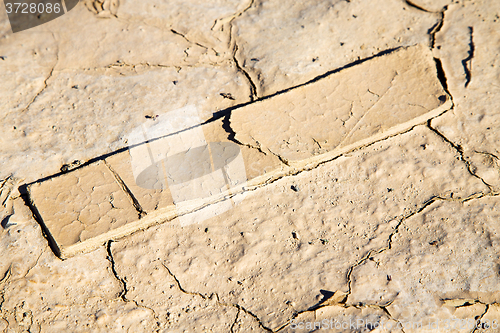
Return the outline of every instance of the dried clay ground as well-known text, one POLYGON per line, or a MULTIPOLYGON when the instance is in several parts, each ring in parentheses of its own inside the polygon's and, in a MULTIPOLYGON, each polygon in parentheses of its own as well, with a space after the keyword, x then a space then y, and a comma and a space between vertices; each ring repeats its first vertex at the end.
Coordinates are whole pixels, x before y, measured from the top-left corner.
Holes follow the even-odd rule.
MULTIPOLYGON (((500 109, 500 2, 496 0, 330 0, 324 1, 262 0, 173 1, 87 0, 56 20, 13 35, 5 11, 0 16, 0 332, 299 332, 320 331, 333 323, 366 323, 329 330, 343 332, 500 332, 500 109), (71 208, 82 200, 53 186, 30 192, 29 187, 69 169, 79 187, 87 187, 84 164, 112 166, 115 152, 126 152, 128 135, 139 126, 154 124, 156 117, 188 107, 196 108, 206 137, 239 145, 244 154, 273 170, 288 170, 254 186, 235 207, 197 223, 184 225, 175 218, 121 236, 105 238, 86 248, 83 228, 73 241, 83 246, 62 261, 49 240, 54 230, 44 228, 44 212, 37 216, 33 204, 59 198, 71 208), (304 161, 332 154, 312 164, 304 161)), ((93 217, 104 224, 108 211, 93 217)), ((120 213, 110 221, 125 220, 128 215, 120 213)))

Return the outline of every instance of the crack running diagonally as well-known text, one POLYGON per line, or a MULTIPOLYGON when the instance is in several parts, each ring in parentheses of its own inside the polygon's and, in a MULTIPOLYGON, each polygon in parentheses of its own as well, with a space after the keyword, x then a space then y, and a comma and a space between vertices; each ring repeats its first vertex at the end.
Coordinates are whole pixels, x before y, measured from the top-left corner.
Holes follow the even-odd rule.
POLYGON ((106 258, 110 263, 111 267, 111 270, 115 278, 118 280, 122 287, 122 290, 118 296, 120 298, 125 302, 129 302, 129 300, 125 297, 128 292, 127 284, 125 279, 120 277, 116 271, 115 262, 112 254, 111 245, 113 241, 114 240, 109 240, 106 244, 107 255, 106 258))
POLYGON ((250 92, 249 96, 250 102, 254 102, 257 98, 257 90, 256 85, 249 74, 239 63, 237 59, 237 57, 238 45, 234 42, 232 58, 238 71, 244 75, 247 80, 249 84, 250 92))
POLYGON ((235 138, 236 134, 236 133, 232 128, 230 122, 230 113, 228 113, 228 115, 227 113, 223 119, 222 126, 222 127, 226 132, 228 135, 228 140, 229 140, 239 145, 248 147, 256 150, 265 155, 267 155, 267 153, 266 152, 262 150, 260 146, 256 146, 249 144, 244 143, 235 138))
MULTIPOLYGON (((483 313, 476 319, 476 324, 474 328, 471 332, 472 333, 476 332, 477 330, 481 328, 486 329, 490 328, 488 327, 481 327, 484 325, 479 325, 478 327, 477 323, 480 323, 483 317, 485 316, 489 309, 489 304, 487 304, 481 303, 485 305, 485 309, 483 313)), ((477 302, 480 303, 482 302, 477 302)))
POLYGON ((261 328, 268 332, 272 332, 274 331, 264 325, 258 316, 253 313, 240 305, 236 303, 226 303, 221 301, 217 293, 213 292, 208 296, 201 293, 188 291, 183 288, 179 280, 167 266, 161 261, 161 264, 166 270, 170 276, 174 279, 179 290, 185 294, 192 295, 200 297, 204 300, 211 300, 215 296, 216 303, 222 306, 235 307, 238 311, 235 321, 231 327, 231 332, 233 329, 235 324, 238 319, 240 310, 254 318, 258 323, 261 328))
MULTIPOLYGON (((250 0, 249 4, 242 10, 231 16, 226 18, 228 26, 229 36, 229 48, 232 49, 232 59, 238 71, 239 72, 244 75, 244 76, 248 82, 250 91, 249 98, 251 103, 257 99, 257 86, 253 81, 249 73, 242 67, 237 58, 238 45, 237 45, 236 41, 233 36, 233 21, 247 11, 253 6, 255 0, 250 0)), ((212 28, 212 30, 217 23, 217 20, 212 28)))
MULTIPOLYGON (((230 28, 232 26, 232 22, 237 18, 250 9, 253 5, 255 0, 250 0, 248 4, 242 10, 238 11, 235 13, 223 18, 214 20, 214 23, 211 28, 211 31, 213 31, 215 27, 219 24, 221 24, 221 29, 223 32, 223 25, 225 24, 229 24, 230 28)), ((229 40, 231 40, 231 29, 229 29, 229 40)))
MULTIPOLYGON (((48 81, 53 75, 55 69, 59 61, 59 47, 57 47, 56 56, 56 61, 50 71, 48 75, 44 80, 42 89, 35 95, 27 105, 21 112, 22 113, 28 110, 30 107, 48 86, 48 81)), ((52 35, 55 41, 57 41, 53 32, 52 31, 52 35)))
POLYGON ((1 296, 0 305, 0 312, 1 314, 3 304, 5 300, 4 293, 5 295, 5 290, 7 283, 10 279, 12 275, 12 264, 11 264, 0 280, 0 288, 1 286, 0 293, 0 298, 1 296))
POLYGON ((144 211, 139 202, 120 176, 109 164, 106 160, 104 160, 104 164, 113 175, 116 181, 130 201, 131 201, 135 209, 137 210, 138 214, 138 218, 140 219, 144 216, 148 214, 144 211))
POLYGON ((208 50, 209 49, 208 47, 201 44, 197 42, 194 42, 190 40, 183 34, 173 29, 170 29, 171 32, 176 35, 180 36, 186 40, 187 42, 198 46, 204 48, 208 50))
POLYGON ((403 0, 407 5, 418 10, 429 13, 433 13, 433 12, 422 7, 416 4, 409 0, 403 0))
POLYGON ((438 32, 442 29, 444 22, 445 17, 445 13, 448 8, 448 6, 444 6, 440 12, 439 13, 440 17, 437 23, 428 30, 429 38, 429 45, 431 49, 434 49, 435 45, 435 37, 438 32))
MULTIPOLYGON (((244 143, 235 138, 236 132, 232 129, 230 121, 230 114, 228 113, 223 120, 222 128, 225 130, 228 135, 228 140, 229 140, 239 145, 248 147, 249 148, 257 150, 260 153, 264 155, 268 155, 262 148, 259 142, 254 139, 257 144, 256 146, 248 143, 244 143)), ((275 153, 267 147, 267 151, 273 155, 278 158, 281 163, 287 166, 291 166, 290 165, 287 159, 280 155, 275 153)))
POLYGON ((39 261, 41 257, 45 251, 46 248, 44 247, 38 256, 35 262, 26 272, 23 277, 24 279, 29 274, 31 270, 37 266, 39 261))
POLYGON ((377 95, 378 99, 372 106, 368 108, 360 118, 356 120, 356 122, 338 145, 339 146, 343 146, 341 145, 349 139, 350 139, 350 135, 360 128, 357 126, 362 123, 363 119, 380 103, 382 99, 393 87, 393 83, 397 76, 398 76, 398 72, 396 71, 394 75, 389 84, 390 85, 388 89, 380 96, 377 95))
POLYGON ((121 292, 118 296, 122 301, 127 303, 130 302, 134 303, 136 307, 145 309, 151 311, 156 322, 157 327, 156 332, 160 332, 160 325, 159 318, 155 310, 146 306, 139 304, 136 300, 127 298, 128 289, 126 279, 119 276, 116 267, 112 252, 111 247, 113 240, 109 240, 106 244, 106 248, 107 254, 106 258, 110 263, 112 273, 116 280, 121 284, 122 288, 121 292))
MULTIPOLYGON (((388 315, 390 319, 395 320, 390 313, 387 307, 393 303, 394 299, 382 305, 376 304, 366 304, 362 303, 354 304, 349 304, 348 299, 352 292, 352 274, 355 268, 363 264, 368 260, 371 260, 375 256, 392 248, 393 237, 398 233, 400 228, 406 220, 423 212, 429 206, 439 201, 455 201, 466 202, 475 199, 482 198, 493 195, 489 193, 475 193, 463 198, 449 199, 438 196, 434 196, 426 201, 416 210, 407 214, 400 218, 396 226, 387 239, 387 244, 385 247, 375 250, 371 250, 355 263, 348 268, 346 275, 348 290, 344 295, 343 293, 341 300, 332 304, 327 302, 326 303, 311 307, 305 310, 296 312, 292 319, 298 315, 307 312, 314 312, 320 308, 332 306, 340 306, 344 308, 354 307, 359 309, 368 307, 381 309, 388 315)), ((278 331, 284 328, 290 324, 290 320, 278 329, 278 331)), ((487 304, 483 303, 478 300, 475 300, 476 303, 487 304)))
POLYGON ((450 145, 454 150, 456 150, 459 155, 460 160, 465 164, 468 171, 471 175, 480 180, 483 184, 487 186, 491 193, 492 192, 493 192, 492 186, 489 184, 482 178, 474 172, 472 167, 469 161, 465 158, 463 149, 460 145, 456 144, 453 142, 431 125, 431 119, 429 119, 427 123, 427 127, 444 141, 450 145))
POLYGON ((235 333, 234 329, 238 321, 241 310, 242 309, 238 308, 237 311, 234 321, 231 326, 230 328, 230 332, 233 333, 235 333))

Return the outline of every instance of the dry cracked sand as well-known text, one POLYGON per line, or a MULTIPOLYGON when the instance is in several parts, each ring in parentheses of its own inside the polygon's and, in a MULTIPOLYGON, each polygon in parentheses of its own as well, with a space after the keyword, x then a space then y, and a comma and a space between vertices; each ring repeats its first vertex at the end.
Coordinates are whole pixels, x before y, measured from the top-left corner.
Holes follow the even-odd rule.
POLYGON ((322 1, 256 0, 178 1, 84 0, 60 18, 13 34, 6 12, 0 9, 0 205, 0 332, 500 332, 500 22, 499 0, 332 0, 322 1))

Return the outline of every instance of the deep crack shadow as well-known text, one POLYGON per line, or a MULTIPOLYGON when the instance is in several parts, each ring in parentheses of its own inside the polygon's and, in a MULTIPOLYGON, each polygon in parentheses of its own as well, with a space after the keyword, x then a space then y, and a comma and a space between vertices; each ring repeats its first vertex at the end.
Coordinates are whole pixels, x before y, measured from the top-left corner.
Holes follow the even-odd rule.
POLYGON ((435 13, 433 12, 428 10, 408 0, 404 0, 404 1, 408 6, 424 12, 429 13, 435 13))
POLYGON ((47 240, 49 246, 55 255, 62 260, 65 260, 61 256, 61 252, 55 240, 48 229, 43 220, 40 213, 32 200, 31 196, 29 192, 29 185, 24 184, 24 185, 19 186, 18 190, 25 204, 30 210, 32 214, 33 219, 40 225, 43 237, 47 240))
POLYGON ((111 249, 111 245, 113 241, 114 240, 109 240, 106 244, 107 255, 106 258, 110 263, 111 265, 111 270, 115 278, 120 282, 122 286, 122 290, 119 295, 118 297, 122 299, 125 303, 130 301, 125 297, 128 292, 127 284, 125 279, 120 277, 117 272, 116 269, 114 260, 111 249))
POLYGON ((474 47, 473 36, 473 27, 468 27, 469 33, 469 47, 468 56, 464 59, 462 60, 462 64, 464 68, 465 75, 466 77, 465 88, 467 88, 471 80, 472 60, 474 56, 475 46, 474 47))
POLYGON ((452 99, 453 102, 453 100, 452 96, 448 89, 447 79, 443 68, 441 60, 438 58, 433 58, 436 64, 437 74, 439 80, 443 88, 446 92, 452 99))
MULTIPOLYGON (((318 309, 324 306, 326 302, 332 298, 335 294, 336 293, 331 291, 320 289, 320 293, 323 297, 318 303, 308 308, 306 311, 313 311, 318 309)), ((341 302, 340 302, 338 303, 343 303, 341 302)))
POLYGON ((459 159, 465 164, 469 174, 478 179, 486 186, 487 186, 491 194, 493 191, 492 186, 485 181, 485 180, 475 173, 472 166, 469 161, 465 158, 463 147, 460 145, 455 143, 449 139, 435 128, 431 126, 431 123, 432 119, 427 120, 427 127, 434 133, 447 143, 455 150, 456 150, 459 155, 459 159))
POLYGON ((257 89, 256 85, 249 74, 239 63, 236 56, 238 49, 238 47, 236 43, 234 44, 233 55, 233 60, 238 71, 243 74, 249 83, 250 91, 249 98, 251 103, 252 102, 257 98, 257 89))
POLYGON ((440 12, 439 11, 440 17, 437 23, 428 30, 430 41, 429 45, 432 50, 435 46, 435 36, 442 28, 444 23, 445 13, 448 8, 448 6, 444 6, 440 12))
POLYGON ((107 167, 114 177, 116 181, 122 189, 123 191, 128 197, 131 201, 135 209, 137 210, 138 214, 138 218, 140 219, 146 215, 147 215, 146 211, 142 208, 139 202, 132 192, 117 172, 104 160, 104 163, 106 167, 107 167))
POLYGON ((110 240, 106 242, 106 248, 107 254, 106 258, 110 263, 111 267, 110 267, 113 274, 115 278, 119 281, 122 286, 122 290, 118 296, 123 302, 130 302, 134 303, 136 307, 145 309, 151 311, 156 322, 156 328, 155 332, 160 332, 160 323, 159 318, 155 310, 146 306, 140 304, 133 299, 129 299, 125 296, 127 296, 128 290, 126 278, 121 278, 118 273, 116 269, 116 265, 112 254, 111 245, 114 240, 110 240))

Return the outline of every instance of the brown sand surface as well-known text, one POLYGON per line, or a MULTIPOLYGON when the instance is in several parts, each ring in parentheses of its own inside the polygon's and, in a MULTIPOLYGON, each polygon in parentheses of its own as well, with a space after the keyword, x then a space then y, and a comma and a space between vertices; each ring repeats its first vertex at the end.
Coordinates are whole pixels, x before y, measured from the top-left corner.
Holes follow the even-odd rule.
POLYGON ((500 2, 495 0, 327 0, 323 1, 259 0, 180 1, 82 0, 74 9, 49 22, 13 34, 4 5, 0 5, 0 332, 500 332, 500 2))

